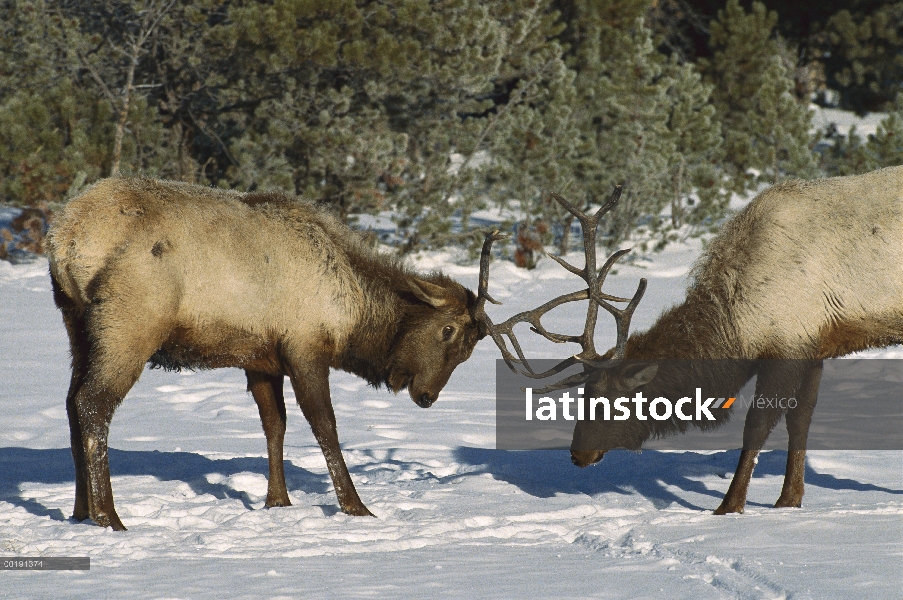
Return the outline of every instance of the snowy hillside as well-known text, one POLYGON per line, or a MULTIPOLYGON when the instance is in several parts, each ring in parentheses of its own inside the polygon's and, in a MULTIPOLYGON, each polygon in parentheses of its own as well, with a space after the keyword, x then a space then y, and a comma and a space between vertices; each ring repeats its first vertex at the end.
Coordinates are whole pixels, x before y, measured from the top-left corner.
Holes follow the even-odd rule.
MULTIPOLYGON (((764 452, 753 477, 745 515, 712 516, 729 483, 739 452, 611 452, 599 465, 582 471, 571 465, 568 452, 509 452, 494 450, 494 361, 499 353, 488 338, 479 344, 471 360, 458 368, 436 405, 425 411, 407 397, 374 390, 350 375, 333 373, 332 392, 344 454, 361 497, 378 518, 349 517, 339 512, 323 457, 292 398, 286 442, 286 478, 294 507, 265 510, 267 460, 259 416, 238 369, 176 374, 147 370, 112 420, 110 461, 117 508, 129 531, 120 533, 69 520, 75 489, 64 400, 69 378, 66 335, 51 297, 46 261, 14 265, 0 261, 0 556, 91 556, 91 571, 1 573, 1 598, 427 598, 900 598, 903 593, 903 452, 822 452, 809 454, 803 509, 772 509, 781 487, 785 453, 764 452)), ((606 291, 631 295, 639 277, 649 277, 649 289, 634 318, 634 329, 645 329, 664 308, 681 300, 689 267, 700 247, 691 241, 636 265, 620 268, 606 291)), ((578 280, 547 259, 534 271, 517 270, 509 263, 493 262, 492 294, 505 305, 490 310, 500 318, 576 287, 578 280)), ((477 267, 456 265, 449 255, 434 254, 420 260, 422 269, 441 268, 467 286, 476 287, 477 267)), ((549 315, 549 329, 577 331, 582 325, 580 306, 549 315)), ((559 357, 567 350, 531 340, 527 348, 534 356, 559 357)), ((613 339, 613 325, 601 320, 599 347, 613 339)), ((893 349, 869 356, 897 356, 893 349)))

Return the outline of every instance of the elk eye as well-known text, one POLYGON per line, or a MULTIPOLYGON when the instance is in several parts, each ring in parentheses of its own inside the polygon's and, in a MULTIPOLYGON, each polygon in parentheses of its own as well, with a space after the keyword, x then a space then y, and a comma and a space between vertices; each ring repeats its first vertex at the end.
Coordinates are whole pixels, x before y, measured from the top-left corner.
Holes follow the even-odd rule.
POLYGON ((442 338, 444 342, 450 340, 454 333, 454 327, 450 326, 445 326, 442 331, 442 338))

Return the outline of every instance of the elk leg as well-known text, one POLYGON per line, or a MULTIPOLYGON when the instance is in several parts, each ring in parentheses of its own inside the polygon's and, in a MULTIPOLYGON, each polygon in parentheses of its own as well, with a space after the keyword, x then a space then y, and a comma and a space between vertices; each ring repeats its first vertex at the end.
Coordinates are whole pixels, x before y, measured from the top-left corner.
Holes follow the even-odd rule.
POLYGON ((291 506, 285 481, 283 458, 283 447, 286 428, 286 411, 283 390, 283 375, 273 376, 254 371, 246 371, 248 388, 257 404, 267 442, 269 468, 268 487, 266 502, 266 507, 291 506))
POLYGON ((113 378, 95 376, 96 370, 90 371, 83 384, 74 396, 73 400, 80 426, 82 442, 82 456, 85 467, 88 514, 93 521, 104 528, 108 526, 117 531, 125 529, 115 510, 110 479, 108 448, 109 427, 112 416, 125 394, 137 380, 141 370, 135 368, 117 373, 113 378))
MULTIPOLYGON (((782 412, 777 408, 758 408, 754 404, 749 407, 744 426, 743 444, 737 468, 728 490, 721 504, 713 513, 717 515, 732 513, 740 513, 744 511, 748 488, 758 455, 768 436, 780 418, 782 412)), ((795 374, 780 365, 766 365, 758 374, 755 397, 773 398, 779 395, 779 390, 787 390, 787 380, 795 374)), ((799 385, 794 385, 791 389, 796 389, 799 385)))
POLYGON ((109 427, 115 410, 139 377, 146 363, 162 342, 163 331, 153 316, 153 311, 143 307, 136 307, 126 304, 130 299, 126 296, 104 299, 88 308, 84 317, 90 346, 85 361, 87 368, 83 383, 72 398, 80 429, 85 472, 88 515, 97 524, 117 531, 126 529, 116 513, 111 485, 108 452, 109 427), (144 315, 143 319, 123 320, 121 315, 144 315))
POLYGON ((86 360, 89 346, 83 318, 74 302, 62 290, 55 277, 51 274, 51 281, 55 303, 61 311, 70 346, 72 374, 66 400, 66 405, 70 431, 70 444, 75 470, 75 500, 72 518, 81 521, 88 518, 87 479, 83 448, 82 434, 75 403, 75 396, 83 384, 87 369, 86 360))
POLYGON ((72 518, 81 521, 89 517, 87 489, 87 479, 85 459, 83 449, 83 438, 75 402, 75 397, 84 382, 86 370, 85 360, 87 355, 88 345, 83 323, 76 313, 74 307, 61 306, 64 322, 69 339, 72 358, 71 368, 72 374, 66 400, 66 406, 70 429, 70 443, 75 469, 75 501, 72 518))
POLYGON ((76 368, 74 367, 66 402, 66 406, 70 429, 70 443, 75 469, 75 500, 72 518, 81 522, 89 517, 87 487, 87 476, 85 458, 83 448, 83 437, 74 398, 83 384, 83 375, 76 372, 76 368))
POLYGON ((817 399, 820 380, 823 370, 823 361, 818 361, 815 365, 809 368, 804 376, 803 383, 797 396, 798 403, 796 407, 789 410, 786 416, 786 424, 789 436, 787 463, 782 491, 774 507, 801 507, 804 490, 805 456, 808 432, 817 399))
POLYGON ((742 449, 737 468, 728 490, 719 507, 715 509, 714 515, 722 515, 732 513, 743 513, 750 480, 757 460, 758 450, 742 449))
POLYGON ((343 512, 357 516, 373 516, 360 499, 351 479, 339 445, 334 412, 331 402, 328 379, 328 366, 323 360, 311 359, 308 363, 295 360, 288 360, 289 375, 299 404, 324 455, 330 475, 334 485, 339 504, 343 512))

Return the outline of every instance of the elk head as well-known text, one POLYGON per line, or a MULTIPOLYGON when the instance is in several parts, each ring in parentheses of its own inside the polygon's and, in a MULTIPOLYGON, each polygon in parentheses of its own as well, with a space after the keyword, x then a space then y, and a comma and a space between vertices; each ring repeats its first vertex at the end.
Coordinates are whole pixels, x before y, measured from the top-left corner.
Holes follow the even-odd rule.
MULTIPOLYGON (((615 207, 621 195, 621 187, 617 186, 606 203, 592 216, 585 214, 559 195, 552 194, 553 198, 580 222, 583 233, 585 264, 583 268, 577 268, 555 255, 548 255, 565 269, 583 279, 587 285, 586 289, 559 296, 534 309, 517 314, 496 326, 485 312, 485 301, 499 304, 488 295, 488 268, 492 243, 502 237, 497 231, 487 235, 482 250, 479 286, 475 314, 483 331, 491 337, 499 348, 506 363, 512 371, 531 378, 541 379, 555 375, 574 365, 581 365, 583 370, 535 392, 541 393, 575 387, 582 384, 593 386, 616 384, 626 388, 642 385, 648 372, 636 373, 625 365, 621 365, 625 354, 631 318, 646 289, 647 281, 642 278, 632 298, 620 298, 602 292, 602 286, 608 273, 617 261, 628 253, 630 249, 619 250, 610 256, 598 271, 596 257, 596 231, 601 217, 615 207), (532 331, 555 343, 573 342, 581 345, 581 352, 556 364, 553 368, 537 373, 529 364, 512 329, 519 323, 529 323, 532 331), (583 333, 579 335, 568 335, 549 332, 541 323, 542 316, 560 305, 589 299, 583 333), (594 332, 600 305, 614 317, 617 329, 616 346, 601 356, 595 349, 594 332), (627 306, 620 310, 610 302, 627 302, 627 306), (508 348, 506 337, 514 350, 514 355, 508 348)), ((573 463, 583 467, 601 459, 605 451, 593 449, 592 440, 581 438, 581 431, 576 431, 571 450, 573 463)), ((638 448, 639 444, 628 431, 624 437, 613 442, 621 447, 638 448)))
MULTIPOLYGON (((575 426, 570 452, 572 463, 582 468, 599 462, 607 451, 616 448, 640 451, 642 444, 651 436, 646 422, 633 418, 625 421, 580 421, 575 426)), ((658 363, 639 363, 631 361, 620 361, 606 368, 596 369, 587 379, 586 388, 593 397, 602 396, 608 398, 632 397, 636 391, 652 381, 656 376, 658 369, 658 363)))
POLYGON ((470 356, 480 336, 480 331, 472 312, 476 302, 474 294, 459 284, 447 278, 436 279, 438 284, 411 276, 408 280, 409 291, 418 301, 407 309, 389 359, 389 367, 386 383, 395 393, 407 387, 413 401, 420 407, 427 408, 434 403, 456 367, 470 356))

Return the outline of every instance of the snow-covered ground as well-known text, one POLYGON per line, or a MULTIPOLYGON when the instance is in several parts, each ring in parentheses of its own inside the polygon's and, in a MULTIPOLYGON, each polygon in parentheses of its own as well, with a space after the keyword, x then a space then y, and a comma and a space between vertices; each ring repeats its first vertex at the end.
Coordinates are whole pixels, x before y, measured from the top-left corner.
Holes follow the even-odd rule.
MULTIPOLYGON (((339 512, 322 456, 297 405, 290 404, 285 471, 293 507, 265 510, 267 462, 259 417, 238 369, 176 374, 147 370, 112 420, 110 462, 118 512, 129 531, 117 532, 70 520, 75 486, 64 403, 69 374, 65 333, 51 297, 46 260, 14 265, 0 261, 0 556, 90 556, 90 572, 0 572, 0 598, 357 598, 895 598, 903 598, 903 452, 819 452, 809 454, 803 509, 771 509, 781 489, 785 453, 767 452, 759 459, 745 515, 712 515, 729 484, 738 452, 611 452, 598 466, 582 470, 572 466, 567 452, 507 452, 494 449, 494 362, 499 353, 487 338, 457 370, 437 403, 426 411, 415 406, 408 396, 373 390, 351 375, 333 373, 332 390, 345 457, 361 497, 378 518, 350 517, 339 512)), ((652 258, 620 269, 605 290, 630 295, 640 276, 649 278, 649 290, 634 319, 634 329, 647 328, 658 313, 682 298, 689 266, 700 250, 693 239, 652 258)), ((490 313, 500 318, 578 286, 578 280, 545 258, 532 273, 499 261, 493 263, 491 292, 505 304, 490 313)), ((450 255, 434 254, 420 259, 421 268, 441 268, 472 288, 476 286, 477 266, 456 264, 450 255)), ((581 306, 548 315, 550 329, 578 331, 582 326, 581 306)), ((520 336, 534 357, 563 357, 565 349, 530 339, 527 330, 520 336)), ((598 346, 613 339, 612 324, 601 320, 598 346)), ((898 349, 869 356, 899 356, 898 349)))

